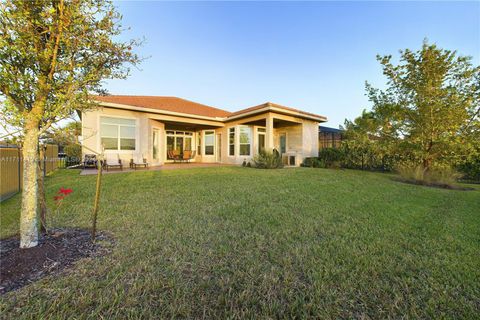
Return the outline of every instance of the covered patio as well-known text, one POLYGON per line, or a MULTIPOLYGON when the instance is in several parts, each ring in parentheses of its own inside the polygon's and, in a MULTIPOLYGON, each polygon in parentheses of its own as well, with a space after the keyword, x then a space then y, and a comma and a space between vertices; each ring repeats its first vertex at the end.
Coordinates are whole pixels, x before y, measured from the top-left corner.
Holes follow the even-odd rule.
POLYGON ((151 139, 148 139, 152 144, 150 148, 151 152, 150 158, 153 165, 157 165, 173 163, 179 161, 186 161, 198 163, 214 163, 221 162, 220 153, 214 146, 219 144, 215 143, 217 129, 222 128, 223 124, 211 121, 184 119, 160 119, 160 117, 152 116, 149 119, 151 139))

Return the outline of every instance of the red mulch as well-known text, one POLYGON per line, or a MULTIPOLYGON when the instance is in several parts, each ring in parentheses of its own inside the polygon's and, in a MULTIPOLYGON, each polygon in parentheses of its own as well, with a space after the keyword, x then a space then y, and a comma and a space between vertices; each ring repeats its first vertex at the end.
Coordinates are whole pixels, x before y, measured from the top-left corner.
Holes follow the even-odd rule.
POLYGON ((19 237, 14 237, 0 240, 0 294, 15 290, 38 280, 48 275, 57 274, 81 258, 101 256, 107 254, 110 250, 105 246, 100 244, 99 241, 103 243, 107 242, 113 244, 112 238, 103 233, 97 234, 96 243, 92 243, 89 231, 80 229, 55 229, 53 232, 40 236, 39 243, 36 247, 25 249, 19 249, 19 237))

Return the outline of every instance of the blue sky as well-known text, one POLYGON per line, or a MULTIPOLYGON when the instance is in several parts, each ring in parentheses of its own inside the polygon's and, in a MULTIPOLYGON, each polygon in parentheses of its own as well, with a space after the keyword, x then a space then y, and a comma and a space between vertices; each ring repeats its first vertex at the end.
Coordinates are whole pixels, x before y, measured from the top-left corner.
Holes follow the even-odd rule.
POLYGON ((131 29, 123 34, 124 39, 145 37, 146 43, 136 51, 148 59, 126 80, 107 81, 106 88, 113 94, 156 95, 177 96, 232 111, 270 101, 327 116, 329 126, 338 127, 346 118, 352 119, 371 106, 363 93, 366 79, 379 88, 385 83, 375 54, 392 54, 398 57, 398 50, 406 48, 419 49, 425 37, 443 48, 457 50, 460 54, 472 56, 475 64, 480 64, 480 2, 184 2, 120 1, 115 3, 123 16, 123 24, 131 29))

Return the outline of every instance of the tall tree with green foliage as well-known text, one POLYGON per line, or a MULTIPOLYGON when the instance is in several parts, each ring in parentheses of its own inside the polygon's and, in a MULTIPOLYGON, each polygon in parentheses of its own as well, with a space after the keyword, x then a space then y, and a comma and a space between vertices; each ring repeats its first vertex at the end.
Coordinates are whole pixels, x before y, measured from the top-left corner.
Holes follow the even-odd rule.
POLYGON ((24 173, 20 225, 21 247, 26 248, 36 246, 38 241, 37 218, 37 170, 39 137, 58 120, 69 117, 75 110, 83 110, 96 107, 89 99, 89 94, 102 92, 102 80, 112 78, 125 78, 129 72, 129 65, 136 65, 140 60, 132 50, 139 42, 135 40, 121 41, 117 39, 122 30, 121 16, 110 1, 102 0, 7 0, 0 3, 0 93, 6 98, 0 110, 13 126, 21 128, 23 132, 23 146, 24 173))
POLYGON ((42 140, 44 143, 53 144, 57 145, 62 148, 68 145, 78 143, 78 137, 81 135, 82 129, 81 127, 82 125, 80 121, 71 121, 64 125, 59 127, 59 126, 52 127, 42 136, 42 140))
POLYGON ((394 65, 391 55, 376 57, 383 67, 383 73, 388 79, 386 90, 375 89, 367 83, 366 88, 368 96, 373 105, 372 111, 378 125, 376 134, 382 142, 388 142, 394 152, 409 156, 416 165, 422 165, 425 172, 438 165, 452 165, 474 151, 475 139, 478 134, 480 122, 479 118, 480 108, 480 66, 473 66, 470 57, 458 56, 456 52, 442 49, 425 41, 421 49, 415 52, 408 49, 400 51, 399 63, 394 65))

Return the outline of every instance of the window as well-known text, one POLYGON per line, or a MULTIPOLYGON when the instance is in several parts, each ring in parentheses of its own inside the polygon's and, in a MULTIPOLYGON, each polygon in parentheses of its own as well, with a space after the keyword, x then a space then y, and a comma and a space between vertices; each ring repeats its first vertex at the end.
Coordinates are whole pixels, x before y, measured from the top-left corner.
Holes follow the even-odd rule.
POLYGON ((128 119, 108 117, 100 117, 100 132, 101 142, 104 146, 105 150, 135 150, 136 146, 135 132, 136 128, 134 119, 128 119))
POLYGON ((192 151, 192 137, 186 136, 184 139, 184 150, 191 151, 192 151))
POLYGON ((244 156, 248 156, 250 155, 251 137, 251 128, 247 126, 240 126, 240 131, 239 129, 240 134, 239 138, 240 151, 240 155, 244 156))
POLYGON ((198 155, 201 155, 202 154, 201 149, 201 132, 198 132, 197 134, 198 138, 197 147, 197 151, 198 155))
POLYGON ((286 153, 286 133, 282 133, 281 135, 280 133, 280 153, 282 154, 286 153))
POLYGON ((235 128, 233 127, 231 128, 229 128, 229 156, 234 156, 235 154, 235 128))
POLYGON ((204 136, 205 134, 205 155, 214 155, 214 143, 215 135, 214 131, 205 131, 204 136))
MULTIPOLYGON (((175 137, 173 136, 167 136, 167 152, 170 151, 176 150, 175 149, 175 137)), ((168 152, 167 155, 169 158, 168 152)))
POLYGON ((259 153, 265 150, 266 132, 265 128, 257 128, 258 146, 258 153, 259 153))
POLYGON ((167 135, 166 139, 167 151, 167 160, 172 160, 173 159, 170 151, 174 151, 181 155, 185 151, 192 151, 194 141, 193 138, 193 132, 176 131, 172 131, 168 130, 170 131, 166 131, 167 135))

